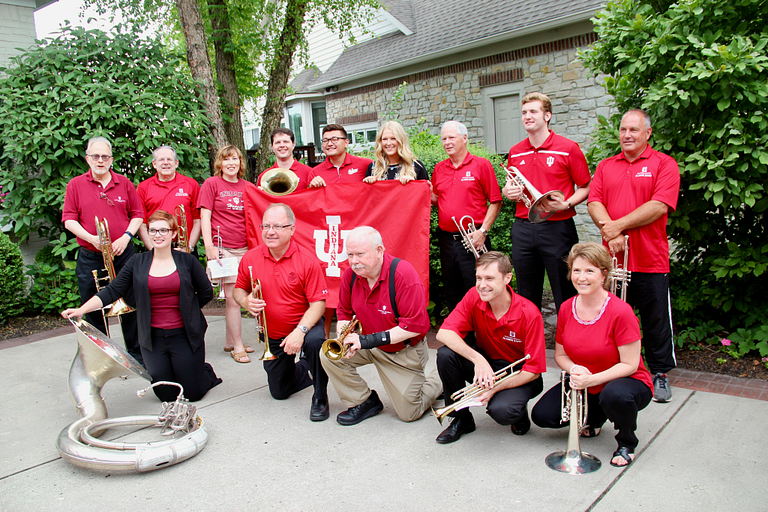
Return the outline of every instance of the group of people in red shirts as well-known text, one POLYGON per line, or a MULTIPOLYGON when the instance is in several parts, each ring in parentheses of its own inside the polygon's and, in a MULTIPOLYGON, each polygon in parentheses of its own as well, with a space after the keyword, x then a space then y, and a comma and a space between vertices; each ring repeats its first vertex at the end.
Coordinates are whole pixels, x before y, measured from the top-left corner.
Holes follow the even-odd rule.
MULTIPOLYGON (((238 275, 220 279, 226 296, 226 335, 224 347, 238 363, 248 363, 253 348, 243 342, 239 308, 266 317, 273 360, 264 362, 271 395, 278 400, 313 385, 310 420, 323 421, 331 415, 326 386, 330 380, 346 409, 336 416, 341 425, 354 425, 382 411, 383 403, 356 371, 360 365, 375 364, 392 407, 403 422, 418 419, 442 393, 447 406, 453 403, 452 395, 471 382, 483 391, 471 405, 484 405, 491 418, 523 436, 534 423, 544 428, 562 428, 558 383, 528 412, 528 402, 542 392, 546 363, 541 303, 546 271, 558 311, 555 361, 568 375, 565 386, 586 390, 590 412, 581 436, 597 436, 606 420, 614 422, 618 446, 610 464, 625 467, 635 458, 637 413, 651 401, 668 402, 672 396, 666 372, 675 367, 669 301, 669 248, 665 229, 668 212, 676 207, 680 176, 675 160, 650 148, 651 124, 648 113, 630 109, 622 118, 619 136, 622 152, 598 164, 593 179, 578 144, 549 130, 553 107, 548 96, 533 92, 522 99, 522 120, 528 137, 510 149, 507 165, 539 191, 560 191, 543 198, 542 209, 552 214, 543 222, 530 222, 523 196, 532 192, 511 178, 501 189, 490 161, 468 152, 468 130, 461 122, 448 121, 440 128, 447 159, 437 164, 431 177, 412 153, 405 130, 398 122, 385 122, 377 134, 374 161, 347 153, 348 136, 342 125, 326 124, 321 135, 325 161, 311 168, 294 159, 294 134, 284 127, 272 132, 270 142, 277 159, 273 168, 291 169, 298 178, 297 190, 354 182, 429 180, 432 203, 436 206, 443 290, 451 312, 438 331, 437 369, 428 376, 425 372, 428 357, 425 336, 430 327, 424 286, 412 265, 387 253, 380 232, 369 226, 359 226, 346 235, 345 248, 350 266, 342 278, 337 311, 326 309, 327 286, 316 256, 292 241, 297 219, 288 204, 274 203, 264 212, 261 227, 262 244, 248 252, 244 225, 245 160, 235 145, 219 149, 212 176, 201 185, 177 172, 179 161, 174 149, 163 145, 152 154, 156 175, 140 184, 137 193, 130 181, 111 171, 111 144, 104 138, 90 139, 86 158, 91 170, 69 182, 62 219, 81 245, 77 271, 84 307, 63 312, 67 316, 89 314, 120 292, 131 303, 149 300, 147 312, 138 311, 139 334, 123 321, 127 350, 146 364, 154 380, 194 380, 205 374, 207 387, 197 399, 220 381, 205 360, 204 344, 198 342, 205 320, 185 314, 177 297, 196 297, 200 307, 212 297, 211 284, 200 284, 199 271, 190 272, 186 260, 167 256, 179 224, 156 212, 174 213, 182 204, 190 222, 187 232, 190 248, 202 237, 208 260, 239 259, 238 275), (91 270, 102 269, 99 241, 94 236, 93 217, 108 218, 117 271, 126 265, 133 253, 131 240, 137 233, 155 258, 130 266, 134 280, 152 278, 136 298, 127 278, 116 279, 110 292, 96 292, 91 270), (491 248, 489 235, 505 198, 517 202, 510 257, 491 248), (632 275, 626 303, 608 291, 613 255, 627 250, 627 238, 631 245, 628 268, 632 275), (348 333, 342 341, 348 349, 342 359, 326 357, 321 350, 335 312, 337 337, 353 319, 361 320, 362 334, 348 333), (584 202, 605 243, 578 243, 574 207, 584 202), (178 372, 173 344, 186 344, 185 365, 194 360, 194 371, 178 372), (497 383, 499 371, 526 357, 511 377, 497 383), (462 236, 454 219, 470 216, 474 227, 462 236), (152 282, 175 273, 179 277, 161 286, 152 282), (639 322, 631 307, 637 308, 643 321, 642 343, 639 322), (259 279, 262 289, 256 294, 253 277, 259 279), (480 257, 466 250, 472 243, 480 257), (644 347, 648 370, 640 355, 644 347)), ((469 407, 451 411, 452 422, 436 439, 449 444, 477 428, 469 407)), ((88 319, 99 327, 98 314, 88 319)))

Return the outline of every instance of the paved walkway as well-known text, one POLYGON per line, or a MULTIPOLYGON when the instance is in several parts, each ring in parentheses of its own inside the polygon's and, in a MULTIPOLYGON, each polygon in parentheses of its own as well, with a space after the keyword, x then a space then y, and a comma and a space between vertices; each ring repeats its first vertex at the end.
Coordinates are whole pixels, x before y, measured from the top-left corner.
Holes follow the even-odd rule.
MULTIPOLYGON (((31 343, 0 342, 0 393, 3 413, 0 417, 0 511, 61 511, 102 509, 119 511, 190 510, 219 511, 260 510, 301 511, 420 510, 633 511, 766 510, 763 489, 768 478, 768 464, 762 452, 768 420, 764 386, 754 400, 736 386, 755 390, 760 383, 675 371, 674 400, 668 404, 651 404, 639 415, 637 460, 627 469, 616 469, 607 464, 615 447, 613 426, 606 425, 598 438, 581 440, 581 449, 602 459, 603 467, 592 475, 570 476, 553 472, 543 464, 547 454, 565 448, 567 432, 533 428, 525 437, 516 437, 478 410, 473 411, 479 428, 452 445, 439 445, 433 440, 442 428, 430 414, 408 425, 397 419, 373 367, 360 372, 381 395, 386 407, 382 413, 354 427, 341 427, 332 418, 343 409, 334 390, 329 389, 332 419, 318 424, 307 420, 311 393, 308 389, 282 402, 270 399, 261 363, 237 364, 222 350, 224 318, 211 315, 206 357, 224 381, 196 405, 210 435, 206 448, 193 459, 165 469, 143 474, 109 475, 72 466, 60 458, 53 445, 59 432, 78 417, 67 391, 67 376, 77 342, 72 330, 31 343)), ((152 395, 139 399, 134 392, 147 384, 136 378, 111 380, 102 391, 112 417, 159 413, 159 403, 152 395)), ((555 385, 559 377, 549 350, 550 369, 545 375, 545 388, 555 385)), ((108 432, 105 437, 139 436, 143 440, 153 439, 154 432, 108 432)), ((252 322, 244 321, 245 334, 252 332, 252 322)))

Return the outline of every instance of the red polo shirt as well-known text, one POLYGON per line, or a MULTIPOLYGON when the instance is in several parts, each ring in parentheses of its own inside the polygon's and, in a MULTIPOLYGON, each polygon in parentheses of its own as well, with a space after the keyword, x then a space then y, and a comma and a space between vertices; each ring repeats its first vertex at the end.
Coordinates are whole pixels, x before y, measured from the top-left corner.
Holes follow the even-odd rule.
POLYGON ((262 244, 247 252, 240 262, 236 286, 250 293, 252 289, 249 267, 252 267, 253 278, 261 281, 263 297, 266 303, 266 314, 268 334, 271 339, 280 339, 285 337, 295 329, 311 303, 327 299, 328 293, 326 282, 316 258, 305 251, 292 241, 284 256, 277 261, 273 258, 267 246, 262 244))
MULTIPOLYGON (((399 318, 395 320, 389 292, 389 282, 390 270, 393 257, 385 253, 380 276, 371 289, 366 278, 357 277, 350 291, 350 285, 353 273, 352 268, 347 268, 342 278, 339 293, 339 304, 337 310, 338 319, 348 321, 355 315, 360 322, 363 334, 369 334, 388 330, 396 326, 411 332, 418 332, 418 336, 410 339, 410 344, 414 345, 422 340, 431 327, 426 305, 426 294, 420 277, 413 266, 403 259, 399 262, 395 271, 395 297, 399 318)), ((404 342, 377 347, 386 352, 396 352, 405 347, 404 342)))
POLYGON ((217 228, 219 226, 224 248, 243 248, 247 246, 246 229, 243 194, 250 183, 243 179, 239 179, 237 183, 229 182, 218 176, 214 176, 205 180, 201 188, 198 203, 198 208, 205 208, 211 211, 211 224, 212 236, 217 235, 217 228))
POLYGON ((152 214, 159 210, 163 210, 175 216, 176 206, 183 205, 190 229, 193 221, 200 218, 200 211, 197 205, 200 186, 193 178, 176 173, 173 179, 169 181, 161 181, 157 174, 140 183, 136 191, 143 205, 145 223, 152 214))
MULTIPOLYGON (((134 185, 129 179, 110 170, 111 179, 105 188, 97 180, 94 180, 90 170, 85 173, 74 178, 67 184, 61 221, 74 220, 80 223, 85 230, 93 234, 97 234, 95 216, 107 220, 112 243, 124 234, 133 218, 143 218, 143 209, 134 185), (107 202, 108 197, 112 204, 107 202), (102 198, 103 193, 107 198, 102 198)), ((81 247, 97 253, 100 249, 78 237, 77 241, 81 247)))
POLYGON ((331 162, 329 158, 310 170, 308 177, 310 183, 315 176, 321 176, 328 186, 339 183, 347 183, 362 182, 368 165, 373 162, 370 159, 359 157, 346 153, 343 164, 339 167, 334 166, 331 162))
POLYGON ((476 288, 470 289, 454 310, 446 319, 441 328, 452 331, 464 338, 469 331, 474 331, 479 346, 490 359, 500 359, 511 362, 519 360, 529 353, 532 358, 525 362, 523 370, 537 374, 546 373, 545 342, 543 320, 540 312, 530 301, 515 293, 508 285, 507 290, 513 296, 509 310, 497 321, 488 302, 481 300, 476 288))
MULTIPOLYGON (((308 178, 310 171, 311 173, 312 168, 294 159, 294 160, 289 170, 293 171, 299 179, 299 182, 296 191, 306 189, 310 180, 308 178)), ((264 170, 259 177, 258 185, 262 187, 262 179, 266 171, 278 168, 277 163, 276 163, 271 167, 264 170)))
MULTIPOLYGON (((540 147, 534 148, 527 137, 509 150, 508 166, 515 166, 528 181, 542 194, 555 190, 563 192, 566 200, 574 194, 574 184, 582 188, 587 186, 590 182, 591 177, 585 156, 577 143, 559 135, 550 130, 550 135, 540 147)), ((553 221, 564 220, 575 216, 575 210, 572 208, 555 213, 548 220, 553 221)), ((529 211, 522 200, 517 202, 516 211, 516 217, 527 219, 529 211)))
POLYGON ((455 169, 449 158, 440 162, 436 165, 432 175, 433 191, 438 197, 438 207, 439 227, 444 231, 455 233, 459 231, 451 218, 455 216, 457 223, 464 215, 469 215, 473 218, 476 225, 481 225, 487 212, 489 202, 493 203, 500 202, 502 198, 498 182, 491 163, 487 159, 467 153, 466 157, 459 167, 455 169))
MULTIPOLYGON (((672 158, 657 151, 648 146, 637 160, 630 163, 624 156, 624 152, 600 162, 591 185, 588 202, 596 201, 604 205, 611 219, 618 219, 631 212, 650 200, 658 200, 667 205, 669 211, 676 208, 681 178, 677 162, 672 158)), ((623 233, 629 236, 629 255, 628 266, 631 271, 654 273, 669 273, 669 247, 666 229, 668 214, 666 213, 650 224, 627 230, 623 233)), ((619 261, 623 261, 623 254, 619 261)))

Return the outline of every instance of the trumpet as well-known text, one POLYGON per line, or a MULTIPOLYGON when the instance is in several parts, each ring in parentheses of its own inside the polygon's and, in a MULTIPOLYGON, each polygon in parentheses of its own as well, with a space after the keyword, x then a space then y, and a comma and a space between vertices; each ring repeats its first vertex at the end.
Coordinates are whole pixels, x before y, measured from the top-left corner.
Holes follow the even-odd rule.
POLYGON ((610 280, 610 292, 616 295, 617 289, 620 288, 620 297, 622 301, 626 301, 626 298, 628 285, 631 279, 631 271, 628 270, 628 235, 624 235, 625 239, 624 259, 623 266, 619 266, 615 253, 611 252, 612 260, 612 268, 608 274, 610 280))
MULTIPOLYGON (((223 258, 223 240, 220 234, 220 226, 217 226, 217 234, 211 238, 216 244, 219 258, 223 258)), ((218 299, 222 300, 227 298, 223 286, 223 278, 219 278, 219 292, 218 299)))
POLYGON ((522 190, 521 197, 526 207, 529 211, 528 216, 528 220, 532 223, 537 223, 544 222, 557 212, 552 211, 550 212, 543 209, 542 202, 551 196, 557 196, 562 202, 565 198, 563 192, 558 190, 552 190, 544 194, 540 193, 523 175, 516 167, 511 166, 512 171, 505 169, 507 176, 507 181, 522 190))
POLYGON ((554 452, 546 457, 545 462, 549 468, 559 472, 570 474, 586 474, 599 470, 602 462, 595 456, 582 452, 580 448, 580 435, 586 424, 588 412, 587 390, 578 390, 571 388, 569 393, 566 388, 566 372, 561 370, 561 423, 569 422, 569 432, 566 450, 554 452))
POLYGON ((462 238, 462 243, 468 252, 472 253, 476 259, 479 258, 480 254, 488 251, 484 244, 480 249, 476 249, 472 243, 469 235, 477 230, 474 223, 474 219, 470 215, 465 215, 457 222, 454 216, 452 219, 457 227, 462 238), (465 219, 469 219, 466 229, 462 226, 465 224, 465 219))
POLYGON ((349 345, 345 345, 343 342, 346 337, 356 328, 359 322, 354 315, 352 320, 345 326, 337 339, 329 339, 325 340, 322 346, 322 351, 329 360, 334 361, 342 359, 347 353, 349 349, 349 345))
MULTIPOLYGON (((473 401, 479 396, 488 390, 477 384, 471 384, 453 393, 450 398, 455 402, 438 409, 432 408, 433 413, 441 425, 446 416, 452 412, 461 410, 471 406, 473 401)), ((527 353, 524 357, 495 372, 491 388, 496 386, 521 372, 522 368, 515 371, 514 367, 519 364, 531 359, 531 355, 527 353)))
MULTIPOLYGON (((262 333, 265 346, 264 352, 260 358, 261 361, 278 359, 270 350, 266 314, 265 309, 255 316, 256 322, 256 327, 257 333, 262 333)), ((263 300, 263 294, 260 281, 259 279, 253 279, 252 266, 248 266, 251 283, 252 295, 258 286, 258 291, 256 296, 259 300, 263 300)))
MULTIPOLYGON (((114 256, 111 239, 108 226, 108 222, 106 218, 100 221, 96 215, 95 219, 96 227, 105 268, 104 269, 108 275, 104 277, 98 277, 98 271, 94 270, 92 272, 97 290, 99 291, 111 282, 115 278, 116 274, 114 266, 114 256), (107 283, 104 285, 100 284, 103 280, 107 283)), ((121 297, 113 303, 102 308, 102 314, 104 321, 107 336, 109 336, 108 318, 115 317, 119 319, 121 315, 134 312, 135 308, 130 307, 121 297)))
POLYGON ((184 205, 180 204, 175 209, 176 216, 178 219, 178 248, 185 252, 190 252, 189 241, 188 237, 189 233, 186 215, 184 205))

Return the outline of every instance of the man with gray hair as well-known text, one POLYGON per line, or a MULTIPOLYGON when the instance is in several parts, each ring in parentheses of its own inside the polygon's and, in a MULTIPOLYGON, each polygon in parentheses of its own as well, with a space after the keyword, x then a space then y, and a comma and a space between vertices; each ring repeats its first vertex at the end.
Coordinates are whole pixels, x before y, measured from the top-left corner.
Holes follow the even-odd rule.
POLYGON ((442 125, 441 134, 443 147, 449 158, 436 164, 431 180, 433 185, 431 200, 438 209, 438 234, 440 250, 441 270, 444 294, 451 311, 475 283, 475 257, 463 246, 462 237, 454 220, 458 222, 466 215, 472 219, 471 226, 476 229, 469 236, 474 248, 491 250, 489 232, 500 211, 502 198, 498 182, 491 163, 486 159, 470 154, 467 147, 468 133, 465 125, 455 121, 448 121, 442 125))
MULTIPOLYGON (((155 175, 140 183, 137 190, 140 199, 144 210, 144 220, 148 219, 155 211, 162 210, 176 216, 180 226, 186 229, 187 244, 190 253, 195 247, 201 234, 200 210, 197 206, 197 200, 200 190, 200 185, 193 179, 177 172, 179 161, 176 150, 171 146, 163 145, 153 151, 153 160, 152 164, 156 171, 155 175), (182 226, 181 221, 181 207, 183 207, 186 225, 182 226)), ((147 231, 146 222, 141 225, 139 233, 141 239, 149 250, 153 248, 152 240, 147 231)))
MULTIPOLYGON (((82 304, 98 292, 92 271, 97 271, 102 278, 106 275, 104 259, 95 220, 106 221, 114 259, 113 263, 115 274, 119 273, 123 266, 134 255, 133 238, 143 222, 143 211, 133 183, 127 178, 112 171, 113 156, 111 142, 103 137, 94 137, 88 141, 85 158, 90 171, 71 179, 66 188, 62 217, 65 228, 76 236, 79 246, 76 272, 82 304)), ((122 314, 122 330, 126 349, 137 361, 144 362, 139 348, 135 313, 122 314)), ((101 312, 86 314, 87 321, 106 334, 106 329, 101 312)), ((128 305, 135 305, 135 300, 131 291, 123 297, 128 305)))
POLYGON ((328 376, 347 410, 337 415, 337 422, 343 425, 354 425, 383 411, 383 405, 375 390, 371 390, 356 369, 369 363, 375 366, 394 409, 400 419, 407 422, 417 420, 431 406, 442 390, 438 374, 434 370, 429 377, 424 376, 428 357, 425 336, 430 327, 424 286, 414 267, 408 262, 386 254, 380 233, 372 227, 362 226, 351 230, 346 239, 346 249, 350 267, 343 275, 339 293, 337 339, 354 316, 360 323, 363 334, 349 333, 343 342, 348 351, 342 359, 329 359, 325 353, 321 360, 328 376))
POLYGON ((681 178, 677 162, 671 157, 654 150, 648 143, 652 133, 650 117, 645 111, 634 109, 624 114, 620 126, 619 139, 622 151, 616 156, 603 160, 597 167, 588 198, 588 210, 594 222, 601 231, 604 244, 616 255, 626 250, 625 235, 629 237, 628 269, 631 273, 631 282, 627 289, 627 302, 639 310, 643 331, 642 345, 649 370, 654 376, 654 402, 669 402, 672 398, 667 372, 676 367, 672 329, 669 283, 669 246, 666 230, 668 213, 676 208, 681 178))

